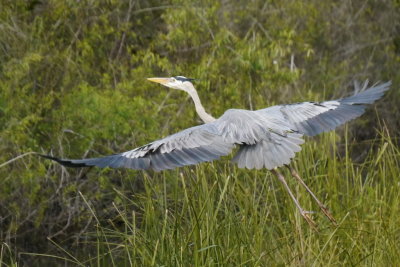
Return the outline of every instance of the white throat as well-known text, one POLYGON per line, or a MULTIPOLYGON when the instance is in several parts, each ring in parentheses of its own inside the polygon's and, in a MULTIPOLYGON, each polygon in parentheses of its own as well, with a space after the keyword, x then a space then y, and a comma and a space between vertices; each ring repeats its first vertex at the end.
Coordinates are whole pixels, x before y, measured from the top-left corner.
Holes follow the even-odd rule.
POLYGON ((206 112, 201 102, 197 92, 193 85, 191 83, 187 83, 187 86, 185 86, 185 90, 191 97, 195 105, 196 112, 203 121, 205 123, 207 123, 215 121, 216 119, 206 112))

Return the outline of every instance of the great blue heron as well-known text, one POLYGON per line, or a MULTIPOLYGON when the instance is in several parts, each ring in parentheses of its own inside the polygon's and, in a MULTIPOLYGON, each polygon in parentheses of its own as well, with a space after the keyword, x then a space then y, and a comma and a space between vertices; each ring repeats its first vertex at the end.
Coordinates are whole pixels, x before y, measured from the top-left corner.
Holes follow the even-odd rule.
POLYGON ((333 130, 340 125, 363 114, 367 104, 371 104, 378 99, 389 89, 391 82, 380 84, 367 88, 367 81, 357 94, 343 99, 321 102, 307 102, 284 105, 279 105, 257 110, 230 109, 217 119, 206 112, 190 79, 183 76, 177 76, 168 78, 148 78, 149 81, 156 82, 173 89, 183 90, 189 94, 193 100, 197 112, 204 124, 186 129, 175 134, 123 153, 98 158, 78 159, 61 159, 47 155, 41 155, 69 167, 82 167, 91 166, 134 169, 141 170, 151 169, 158 171, 215 160, 230 153, 235 146, 239 146, 239 149, 233 160, 240 168, 257 169, 266 168, 272 171, 283 184, 301 214, 312 227, 316 225, 307 211, 303 209, 289 187, 284 177, 277 169, 279 167, 288 166, 292 174, 311 195, 326 216, 336 225, 336 221, 328 210, 308 187, 293 168, 289 167, 290 161, 301 148, 300 145, 304 142, 302 135, 313 136, 322 132, 333 130))

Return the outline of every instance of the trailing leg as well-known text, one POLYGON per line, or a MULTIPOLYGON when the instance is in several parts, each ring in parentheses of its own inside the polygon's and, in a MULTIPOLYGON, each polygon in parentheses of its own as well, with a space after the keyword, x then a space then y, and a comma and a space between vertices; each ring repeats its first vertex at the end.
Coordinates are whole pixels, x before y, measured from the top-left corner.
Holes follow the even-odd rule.
POLYGON ((311 213, 307 211, 306 211, 302 208, 292 192, 289 187, 284 177, 277 169, 274 169, 270 171, 276 176, 283 184, 285 188, 288 192, 290 196, 291 197, 300 213, 303 217, 314 230, 317 230, 316 224, 309 215, 311 213))
POLYGON ((311 190, 301 178, 297 172, 296 173, 295 169, 290 166, 287 166, 289 169, 292 175, 307 191, 317 203, 320 208, 327 218, 336 226, 337 226, 337 222, 328 209, 315 195, 311 190))

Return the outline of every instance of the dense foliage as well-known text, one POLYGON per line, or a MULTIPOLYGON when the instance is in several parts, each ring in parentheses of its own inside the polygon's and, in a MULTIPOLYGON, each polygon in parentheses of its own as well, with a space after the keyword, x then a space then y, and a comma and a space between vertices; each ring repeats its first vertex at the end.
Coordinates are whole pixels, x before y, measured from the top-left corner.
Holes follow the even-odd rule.
MULTIPOLYGON (((145 77, 179 75, 196 78, 195 85, 206 108, 217 117, 230 107, 256 109, 273 104, 336 98, 353 93, 353 81, 369 79, 373 82, 392 80, 393 89, 361 118, 350 124, 348 131, 340 130, 309 141, 297 158, 296 165, 304 177, 342 220, 344 226, 337 229, 324 228, 323 233, 313 233, 299 217, 279 184, 265 171, 239 170, 227 160, 160 173, 104 169, 71 170, 33 156, 27 156, 0 167, 0 264, 39 265, 47 264, 116 265, 207 265, 322 264, 389 264, 399 262, 398 241, 400 230, 398 175, 400 171, 398 149, 400 98, 398 87, 400 79, 400 3, 395 0, 328 1, 256 0, 249 1, 135 0, 0 0, 0 164, 27 152, 34 151, 70 158, 104 155, 124 151, 193 125, 200 123, 190 99, 181 92, 174 92, 146 81, 145 77), (29 253, 51 255, 55 257, 33 255, 29 253)), ((311 207, 311 200, 300 190, 300 199, 311 207)))

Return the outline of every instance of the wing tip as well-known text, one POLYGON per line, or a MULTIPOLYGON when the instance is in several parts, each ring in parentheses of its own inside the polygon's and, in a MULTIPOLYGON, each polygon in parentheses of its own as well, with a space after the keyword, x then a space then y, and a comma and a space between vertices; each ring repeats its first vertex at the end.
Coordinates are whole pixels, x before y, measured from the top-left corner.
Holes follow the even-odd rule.
POLYGON ((42 154, 38 154, 39 156, 56 162, 64 166, 69 167, 79 168, 80 167, 89 167, 91 166, 84 164, 86 163, 75 163, 71 160, 67 159, 62 159, 49 155, 42 154))

